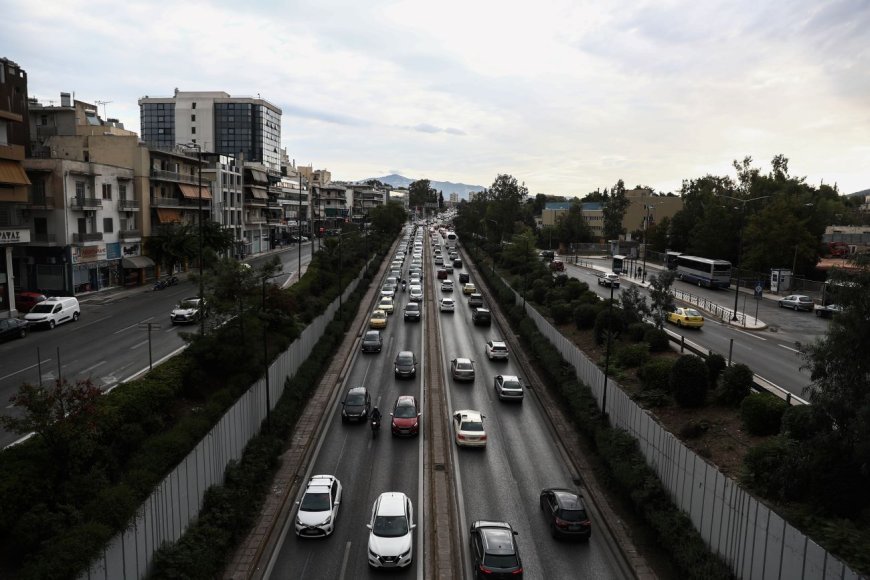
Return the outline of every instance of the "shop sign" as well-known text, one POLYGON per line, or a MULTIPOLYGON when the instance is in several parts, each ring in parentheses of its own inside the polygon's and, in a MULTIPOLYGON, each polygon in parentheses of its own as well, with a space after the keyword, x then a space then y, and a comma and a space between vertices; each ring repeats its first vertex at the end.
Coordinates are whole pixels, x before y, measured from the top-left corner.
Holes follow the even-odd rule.
POLYGON ((74 264, 95 262, 106 259, 107 253, 106 245, 103 243, 97 245, 81 246, 71 246, 72 262, 74 264))
POLYGON ((30 229, 0 229, 0 245, 6 244, 30 243, 30 229))

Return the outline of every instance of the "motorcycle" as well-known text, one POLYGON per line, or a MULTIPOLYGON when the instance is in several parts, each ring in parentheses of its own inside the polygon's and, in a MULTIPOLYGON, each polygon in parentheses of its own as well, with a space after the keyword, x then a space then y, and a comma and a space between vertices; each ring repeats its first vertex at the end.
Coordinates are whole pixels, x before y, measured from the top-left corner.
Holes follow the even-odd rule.
POLYGON ((179 281, 177 276, 173 275, 166 278, 158 279, 155 283, 153 289, 154 291, 162 290, 168 287, 173 285, 177 285, 179 281))
POLYGON ((403 281, 402 284, 402 291, 404 292, 406 289, 406 282, 403 281))
POLYGON ((371 424, 372 434, 373 438, 376 437, 378 432, 380 428, 380 419, 373 419, 371 420, 371 424))
POLYGON ((167 287, 167 283, 165 279, 160 279, 155 282, 153 289, 155 291, 163 290, 167 287))

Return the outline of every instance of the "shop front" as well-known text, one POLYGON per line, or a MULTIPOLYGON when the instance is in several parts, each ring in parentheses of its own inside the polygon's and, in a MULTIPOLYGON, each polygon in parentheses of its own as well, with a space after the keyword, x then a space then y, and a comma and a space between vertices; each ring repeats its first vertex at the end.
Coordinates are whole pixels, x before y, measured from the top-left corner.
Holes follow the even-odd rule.
POLYGON ((123 244, 121 248, 124 286, 128 287, 144 285, 149 280, 156 278, 155 263, 149 256, 141 255, 141 243, 123 244))
POLYGON ((122 282, 121 255, 120 242, 82 246, 70 246, 72 273, 73 293, 77 294, 105 289, 120 286, 122 282))

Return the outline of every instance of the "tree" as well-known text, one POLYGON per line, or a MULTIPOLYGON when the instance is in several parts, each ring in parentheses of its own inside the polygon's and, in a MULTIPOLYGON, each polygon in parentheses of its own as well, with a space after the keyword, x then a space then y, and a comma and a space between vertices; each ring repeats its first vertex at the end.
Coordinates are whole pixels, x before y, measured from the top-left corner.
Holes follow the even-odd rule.
POLYGON ((671 223, 671 219, 666 216, 657 223, 650 225, 647 233, 649 248, 653 251, 662 253, 670 249, 669 240, 670 240, 669 231, 671 223))
POLYGON ((638 286, 633 284, 621 291, 619 298, 623 315, 626 325, 643 321, 644 317, 650 315, 650 309, 645 296, 641 295, 638 286))
POLYGON ((652 317, 657 328, 662 328, 668 312, 673 309, 674 303, 674 299, 671 289, 675 276, 675 272, 667 270, 663 270, 656 275, 652 275, 649 279, 649 292, 651 301, 650 310, 652 317))
POLYGON ((401 203, 392 201, 384 205, 372 208, 369 213, 371 228, 374 233, 390 236, 397 235, 401 230, 407 218, 407 213, 401 203))
POLYGON ((486 213, 486 218, 494 221, 496 240, 510 239, 514 232, 514 226, 522 204, 529 192, 524 185, 520 185, 513 176, 505 174, 499 174, 489 190, 489 202, 486 213))
POLYGON ((426 179, 413 181, 409 186, 409 207, 423 207, 428 203, 433 203, 437 202, 436 190, 431 187, 430 180, 426 179))
POLYGON ((559 243, 568 245, 572 243, 590 242, 593 238, 592 231, 582 214, 582 205, 576 198, 570 205, 567 213, 559 216, 556 223, 556 238, 559 243))
POLYGON ((145 240, 146 251, 159 266, 163 266, 168 272, 173 272, 177 265, 196 255, 197 251, 197 239, 193 234, 191 224, 171 223, 157 225, 150 237, 145 240))
POLYGON ((630 204, 630 200, 626 197, 625 192, 624 182, 620 179, 614 187, 604 203, 603 212, 604 223, 603 228, 604 236, 606 240, 617 240, 625 231, 622 224, 625 213, 630 204))
POLYGON ((438 194, 438 206, 439 210, 442 210, 444 206, 444 199, 443 192, 439 191, 438 194))

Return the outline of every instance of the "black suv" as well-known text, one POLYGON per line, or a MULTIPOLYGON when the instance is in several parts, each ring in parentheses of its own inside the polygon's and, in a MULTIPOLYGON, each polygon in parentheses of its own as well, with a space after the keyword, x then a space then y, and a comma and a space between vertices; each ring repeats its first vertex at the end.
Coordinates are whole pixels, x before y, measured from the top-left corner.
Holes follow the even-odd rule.
POLYGON ((470 279, 470 277, 468 273, 463 272, 459 274, 459 283, 462 284, 469 283, 470 279))
POLYGON ((491 314, 489 309, 483 308, 474 308, 472 315, 472 320, 474 325, 490 326, 491 322, 491 314))
POLYGON ((559 488, 549 488, 542 490, 540 497, 540 506, 546 517, 550 526, 551 533, 554 538, 563 537, 581 538, 587 541, 591 536, 591 523, 581 496, 571 490, 559 488))
POLYGON ((472 308, 483 307, 484 303, 483 298, 481 294, 476 292, 469 295, 468 302, 468 306, 472 308))
POLYGON ((421 315, 420 304, 417 302, 410 302, 405 306, 404 313, 404 321, 421 321, 421 315))
POLYGON ((416 374, 417 361, 413 351, 400 351, 396 356, 394 368, 394 373, 397 378, 413 378, 416 374))
POLYGON ((364 421, 368 418, 371 406, 371 400, 370 395, 365 387, 361 386, 350 387, 342 403, 342 422, 357 421, 364 421))
POLYGON ((517 534, 507 522, 481 521, 473 522, 470 531, 470 541, 472 564, 475 578, 491 580, 510 579, 521 579, 523 575, 523 568, 515 538, 517 534))
POLYGON ((383 343, 380 331, 376 330, 370 330, 365 333, 361 345, 362 352, 381 352, 383 343))

